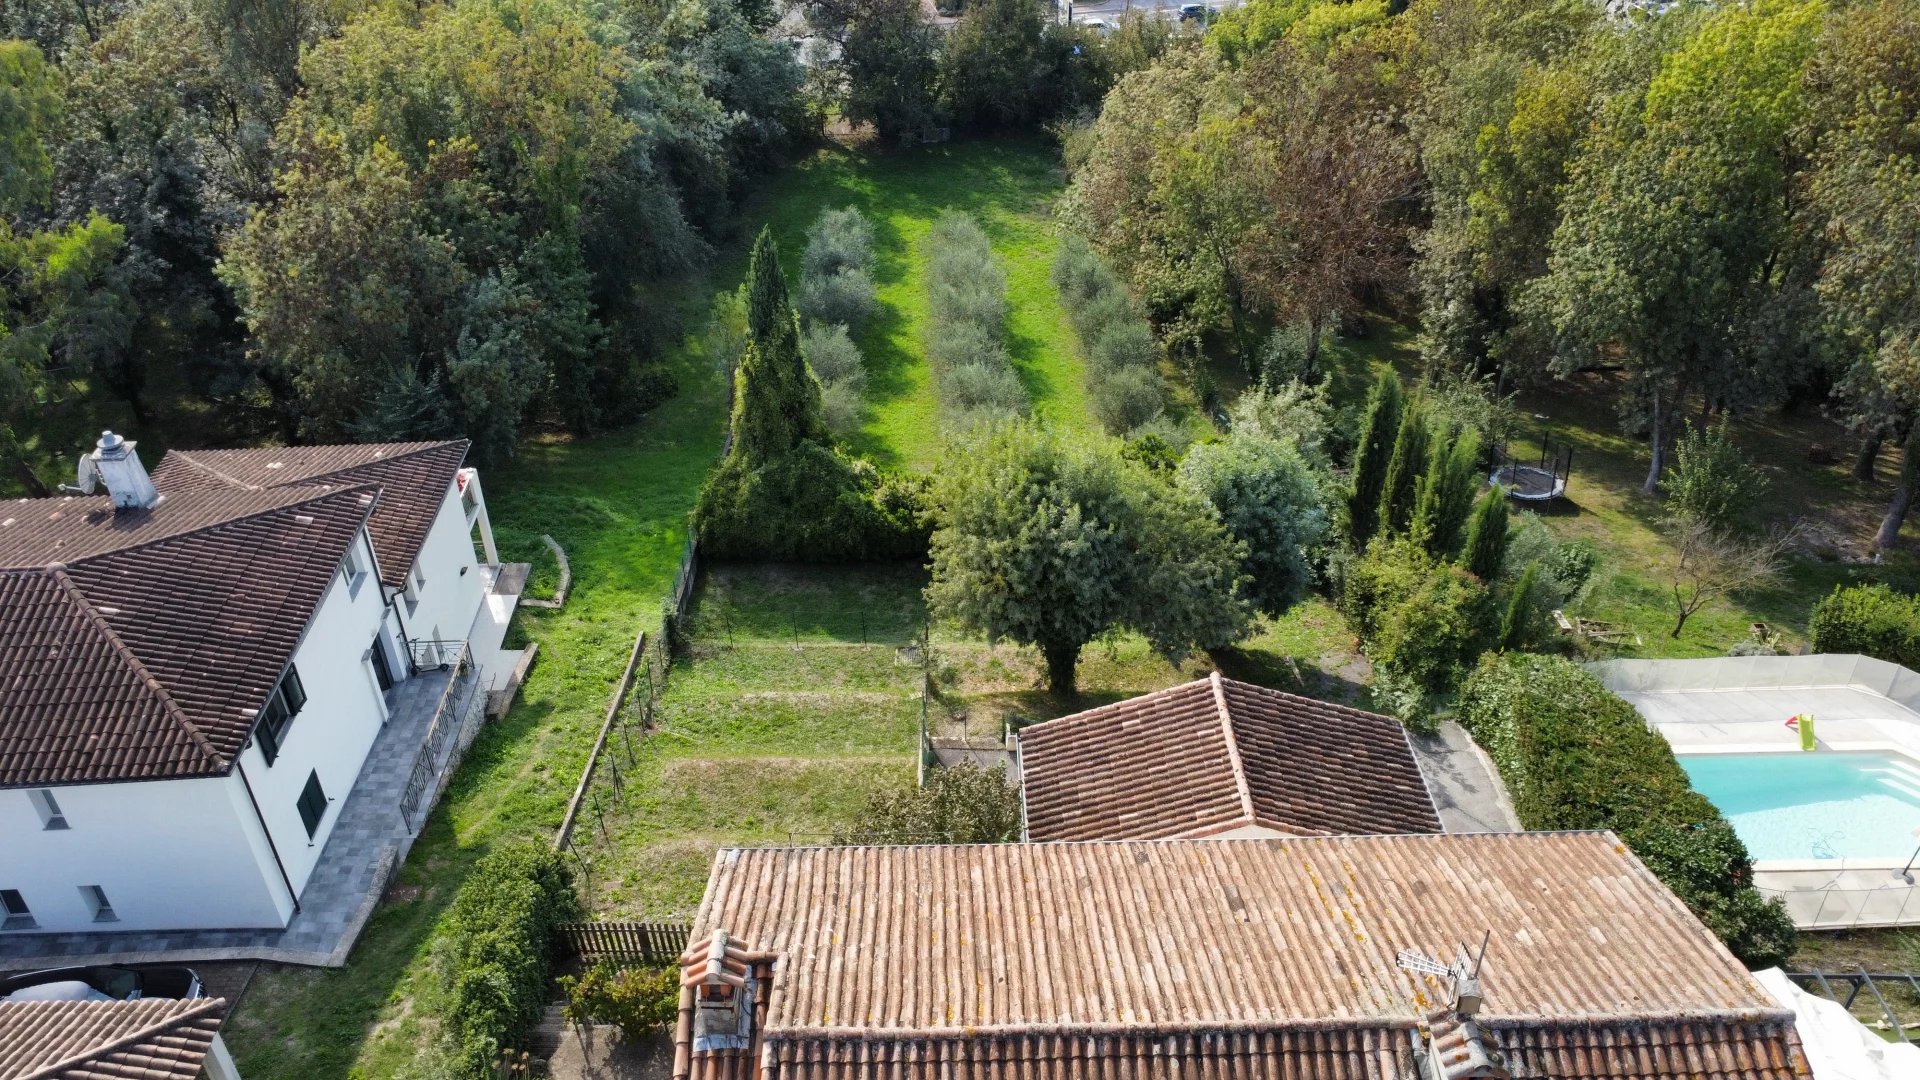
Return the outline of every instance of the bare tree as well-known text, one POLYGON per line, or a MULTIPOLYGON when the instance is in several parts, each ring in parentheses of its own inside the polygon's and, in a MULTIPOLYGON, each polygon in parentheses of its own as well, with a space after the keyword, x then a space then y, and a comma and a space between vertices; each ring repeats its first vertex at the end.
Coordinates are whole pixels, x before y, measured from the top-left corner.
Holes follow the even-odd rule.
POLYGON ((1669 636, 1678 639, 1687 620, 1708 603, 1729 595, 1767 586, 1778 580, 1786 552, 1799 534, 1799 525, 1756 539, 1744 539, 1696 518, 1677 519, 1671 536, 1676 550, 1668 573, 1677 617, 1669 636))

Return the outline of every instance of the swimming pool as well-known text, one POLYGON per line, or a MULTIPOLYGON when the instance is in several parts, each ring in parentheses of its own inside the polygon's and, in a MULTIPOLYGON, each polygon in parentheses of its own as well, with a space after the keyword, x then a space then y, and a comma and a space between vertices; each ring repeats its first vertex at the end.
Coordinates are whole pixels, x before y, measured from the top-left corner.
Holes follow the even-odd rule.
POLYGON ((1787 752, 1780 753, 1679 755, 1678 760, 1694 786, 1726 815, 1756 861, 1856 858, 1907 859, 1919 843, 1913 831, 1920 826, 1920 766, 1902 755, 1873 753, 1787 752))

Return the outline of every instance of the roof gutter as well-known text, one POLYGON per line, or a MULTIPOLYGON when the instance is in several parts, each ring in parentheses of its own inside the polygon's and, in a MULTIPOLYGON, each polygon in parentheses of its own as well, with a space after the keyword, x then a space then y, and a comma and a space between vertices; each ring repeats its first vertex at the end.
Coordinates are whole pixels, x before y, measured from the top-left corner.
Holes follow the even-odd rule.
POLYGON ((234 770, 240 777, 268 844, 278 870, 286 887, 296 916, 301 910, 297 891, 293 888, 290 878, 275 844, 270 829, 265 821, 250 783, 241 764, 240 756, 236 754, 234 761, 234 770))

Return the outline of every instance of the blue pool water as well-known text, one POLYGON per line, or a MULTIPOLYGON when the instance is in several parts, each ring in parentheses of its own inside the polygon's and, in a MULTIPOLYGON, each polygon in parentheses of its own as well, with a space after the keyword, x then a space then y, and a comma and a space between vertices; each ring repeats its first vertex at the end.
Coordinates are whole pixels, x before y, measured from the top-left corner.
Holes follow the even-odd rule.
POLYGON ((1682 755, 1677 758, 1695 788, 1723 811, 1756 860, 1878 857, 1905 860, 1920 843, 1913 831, 1920 826, 1920 767, 1904 756, 1872 753, 1788 752, 1783 753, 1682 755))

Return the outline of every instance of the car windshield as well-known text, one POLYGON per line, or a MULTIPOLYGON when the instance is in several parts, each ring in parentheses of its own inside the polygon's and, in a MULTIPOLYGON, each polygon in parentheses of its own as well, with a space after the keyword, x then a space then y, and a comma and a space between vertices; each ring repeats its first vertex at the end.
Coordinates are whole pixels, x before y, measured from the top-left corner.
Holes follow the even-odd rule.
POLYGON ((39 984, 22 988, 7 995, 3 1000, 9 1002, 44 1001, 95 1001, 114 1000, 111 996, 96 989, 85 982, 77 980, 67 980, 39 984))

